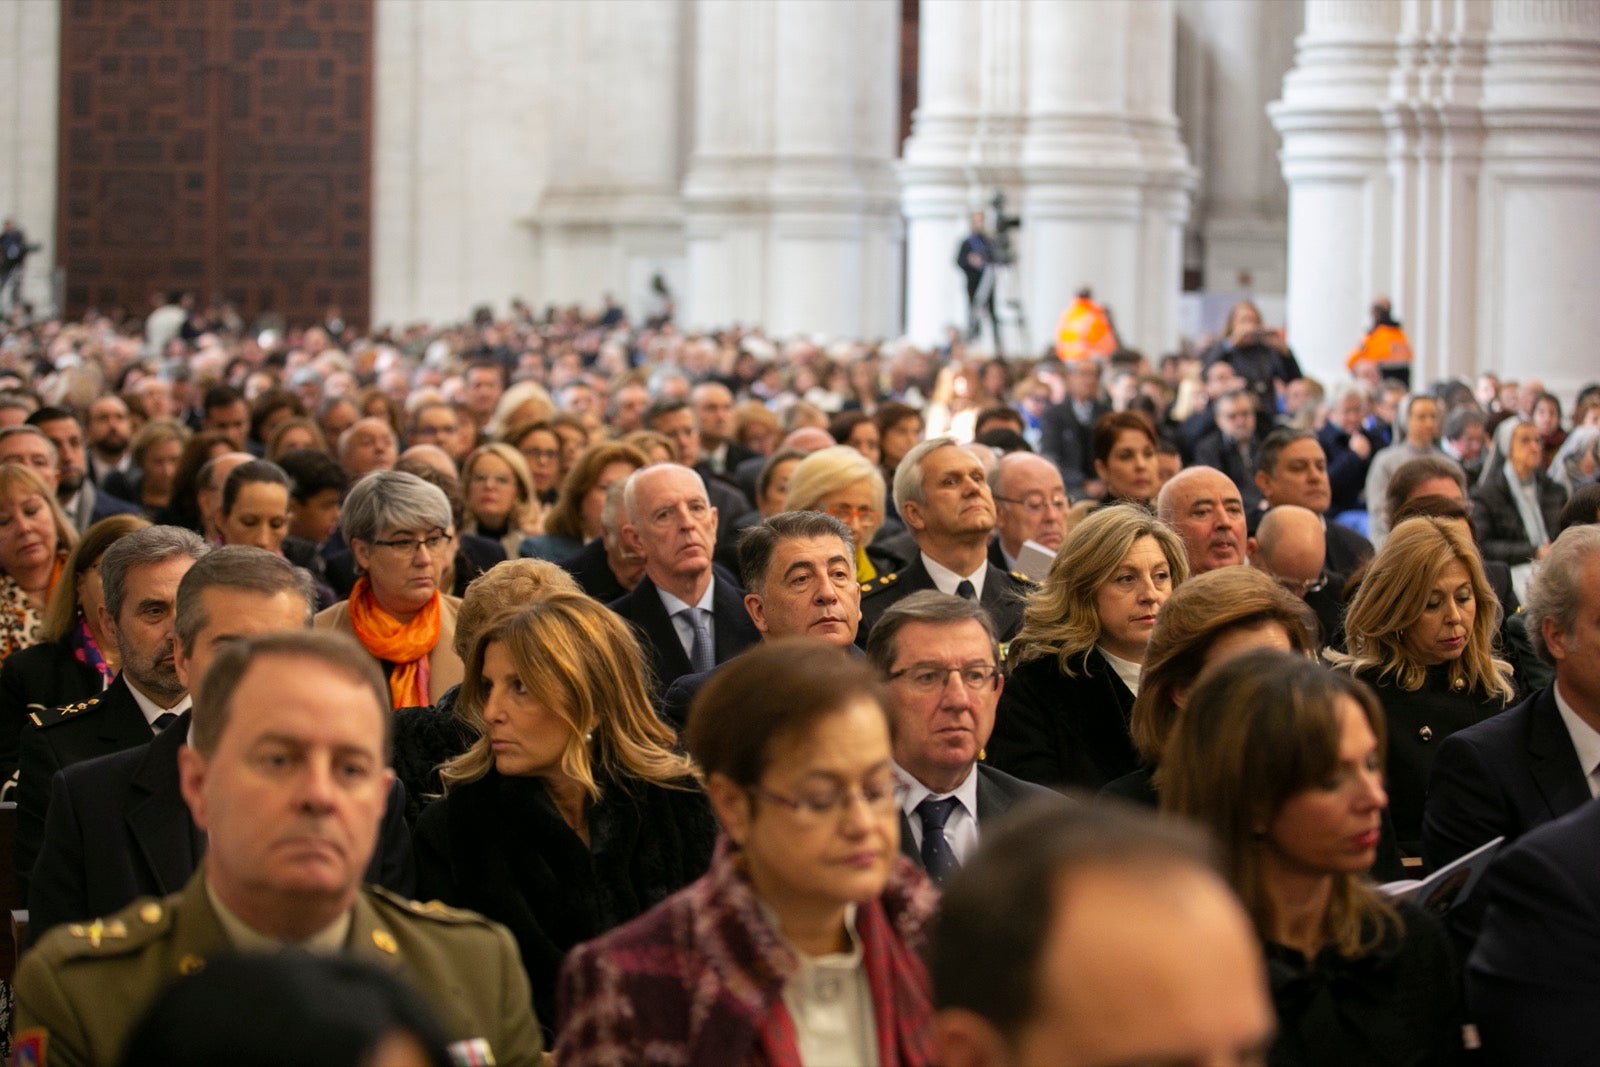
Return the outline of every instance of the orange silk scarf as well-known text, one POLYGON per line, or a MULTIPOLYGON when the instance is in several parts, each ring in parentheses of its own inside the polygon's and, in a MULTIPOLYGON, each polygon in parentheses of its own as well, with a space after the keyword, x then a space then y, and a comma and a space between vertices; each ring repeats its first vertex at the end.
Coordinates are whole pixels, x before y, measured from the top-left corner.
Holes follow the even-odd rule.
POLYGON ((363 576, 356 581, 348 601, 348 614, 358 639, 365 649, 377 658, 395 665, 389 679, 392 708, 425 706, 430 705, 428 656, 439 642, 441 634, 441 597, 436 591, 429 603, 408 623, 402 624, 378 606, 367 578, 363 576))

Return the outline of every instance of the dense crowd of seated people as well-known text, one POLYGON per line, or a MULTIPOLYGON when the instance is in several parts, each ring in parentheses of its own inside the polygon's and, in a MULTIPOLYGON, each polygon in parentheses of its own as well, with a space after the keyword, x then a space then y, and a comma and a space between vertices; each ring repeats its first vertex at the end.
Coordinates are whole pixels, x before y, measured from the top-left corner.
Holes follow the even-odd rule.
POLYGON ((508 317, 360 333, 342 321, 253 335, 223 314, 14 324, 0 349, 0 771, 17 812, 7 881, 25 950, 6 997, 18 1063, 204 1062, 227 1042, 306 1041, 306 1063, 963 1065, 1592 1063, 1600 1031, 1600 614, 1600 384, 1564 404, 1533 381, 1406 383, 1360 363, 1349 380, 1315 382, 1245 303, 1198 355, 1000 361, 962 350, 717 333, 516 305, 508 317), (1408 887, 1500 838, 1440 889, 1408 887))

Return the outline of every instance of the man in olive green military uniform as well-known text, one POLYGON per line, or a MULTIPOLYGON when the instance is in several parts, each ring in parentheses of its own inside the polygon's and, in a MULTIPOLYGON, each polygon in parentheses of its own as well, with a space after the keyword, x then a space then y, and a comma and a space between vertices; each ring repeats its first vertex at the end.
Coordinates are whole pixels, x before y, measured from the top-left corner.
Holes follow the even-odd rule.
POLYGON ((219 652, 194 698, 191 745, 180 752, 182 795, 209 841, 202 868, 183 890, 165 900, 143 899, 111 917, 53 929, 22 962, 15 983, 16 1049, 21 1061, 70 1067, 115 1064, 132 1028, 163 985, 224 953, 298 947, 315 952, 344 952, 377 964, 408 980, 431 1005, 452 1041, 456 1062, 508 1066, 538 1063, 542 1040, 516 946, 506 930, 473 914, 405 900, 359 884, 372 854, 389 787, 387 687, 371 658, 349 639, 328 633, 282 633, 239 642, 219 652))

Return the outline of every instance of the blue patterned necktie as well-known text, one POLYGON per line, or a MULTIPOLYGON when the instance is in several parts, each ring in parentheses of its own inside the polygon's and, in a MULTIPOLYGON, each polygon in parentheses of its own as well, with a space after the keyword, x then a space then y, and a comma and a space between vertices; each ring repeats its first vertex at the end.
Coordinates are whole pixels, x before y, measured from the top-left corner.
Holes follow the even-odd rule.
POLYGON ((922 824, 921 856, 927 873, 936 884, 943 886, 947 878, 959 869, 960 865, 944 833, 944 827, 960 801, 953 796, 939 799, 929 796, 917 805, 916 812, 922 824))
POLYGON ((715 656, 713 639, 704 612, 698 608, 692 607, 684 610, 693 631, 693 639, 690 652, 690 659, 693 672, 699 673, 711 670, 715 665, 715 656))

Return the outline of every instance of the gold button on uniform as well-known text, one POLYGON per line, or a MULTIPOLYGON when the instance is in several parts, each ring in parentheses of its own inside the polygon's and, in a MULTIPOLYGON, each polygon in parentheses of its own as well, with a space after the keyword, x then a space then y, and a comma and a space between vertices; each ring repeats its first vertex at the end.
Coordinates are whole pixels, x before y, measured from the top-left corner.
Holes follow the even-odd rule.
POLYGON ((392 955, 397 953, 398 947, 394 938, 387 930, 375 930, 372 935, 372 940, 375 947, 384 953, 392 955))
POLYGON ((1418 731, 1417 737, 1423 742, 1427 742, 1431 740, 1433 732, 1429 726, 1423 725, 1418 731))
POLYGON ((195 955, 190 954, 182 957, 178 964, 178 972, 182 975, 191 975, 198 972, 204 968, 205 964, 203 959, 195 955))
POLYGON ((140 906, 139 917, 145 924, 154 925, 161 920, 163 912, 159 904, 152 902, 140 906))

